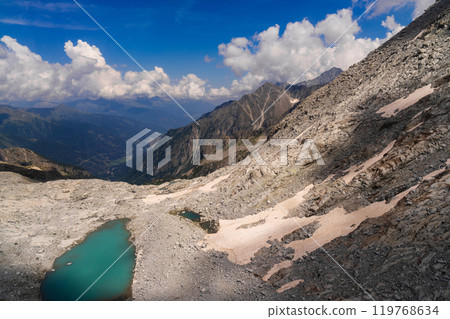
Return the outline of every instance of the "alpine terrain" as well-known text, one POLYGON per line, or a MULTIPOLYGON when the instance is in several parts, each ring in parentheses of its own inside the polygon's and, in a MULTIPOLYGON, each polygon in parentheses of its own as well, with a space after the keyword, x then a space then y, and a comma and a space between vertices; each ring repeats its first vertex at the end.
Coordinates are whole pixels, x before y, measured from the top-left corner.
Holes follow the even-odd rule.
MULTIPOLYGON (((272 127, 277 124, 299 103, 315 91, 336 78, 343 70, 336 68, 332 68, 313 80, 305 81, 292 86, 286 83, 277 85, 267 82, 254 92, 245 95, 239 100, 226 102, 218 106, 212 111, 201 116, 196 122, 180 128, 170 130, 165 134, 171 137, 172 156, 170 162, 156 172, 155 176, 140 173, 120 165, 112 168, 111 172, 118 172, 118 176, 123 180, 136 183, 148 183, 152 181, 172 179, 176 177, 190 178, 205 175, 229 164, 229 148, 230 139, 237 139, 236 152, 236 158, 242 161, 248 154, 248 149, 242 144, 241 139, 253 139, 267 135, 272 127), (225 155, 224 160, 212 162, 203 160, 201 166, 193 166, 193 139, 223 139, 225 143, 224 147, 225 155)), ((165 157, 165 149, 160 149, 155 152, 155 159, 158 160, 165 157)))
MULTIPOLYGON (((53 261, 107 221, 125 219, 136 249, 136 262, 129 300, 449 300, 450 220, 450 150, 449 118, 450 98, 450 0, 440 0, 396 35, 327 84, 303 96, 299 87, 283 94, 285 86, 267 83, 255 92, 237 101, 224 104, 199 119, 200 126, 190 125, 167 133, 173 138, 172 151, 175 157, 166 169, 178 168, 176 175, 194 177, 190 179, 177 179, 158 185, 138 185, 94 179, 59 180, 42 183, 12 172, 0 172, 0 300, 40 300, 40 285, 46 273, 53 269, 53 261), (199 172, 189 162, 189 144, 192 139, 205 137, 250 138, 254 146, 260 138, 268 140, 252 155, 241 145, 237 149, 242 152, 236 165, 216 164, 199 172), (196 221, 181 217, 181 213, 200 214, 196 221), (289 146, 276 144, 280 140, 289 140, 289 146), (287 148, 287 157, 281 151, 287 148)), ((308 88, 324 84, 312 83, 308 88)))

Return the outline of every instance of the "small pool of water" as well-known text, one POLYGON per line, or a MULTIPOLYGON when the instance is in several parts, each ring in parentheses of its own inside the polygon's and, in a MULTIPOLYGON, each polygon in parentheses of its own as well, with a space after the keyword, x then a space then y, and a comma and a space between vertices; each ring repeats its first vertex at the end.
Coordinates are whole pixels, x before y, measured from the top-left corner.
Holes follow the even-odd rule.
MULTIPOLYGON (((108 222, 90 234, 79 244, 56 259, 53 266, 54 270, 47 273, 41 285, 41 300, 66 301, 77 300, 94 281, 131 245, 129 239, 131 234, 126 228, 127 220, 122 219, 108 222)), ((129 298, 135 263, 135 247, 132 246, 79 300, 120 300, 129 298)))
POLYGON ((180 216, 188 219, 192 221, 203 229, 209 233, 216 233, 218 230, 218 226, 219 226, 217 222, 213 220, 208 220, 204 218, 201 214, 188 210, 184 210, 176 212, 172 212, 172 214, 180 216))
POLYGON ((183 211, 178 214, 178 215, 191 220, 195 222, 200 222, 201 218, 201 215, 192 211, 186 210, 183 211))

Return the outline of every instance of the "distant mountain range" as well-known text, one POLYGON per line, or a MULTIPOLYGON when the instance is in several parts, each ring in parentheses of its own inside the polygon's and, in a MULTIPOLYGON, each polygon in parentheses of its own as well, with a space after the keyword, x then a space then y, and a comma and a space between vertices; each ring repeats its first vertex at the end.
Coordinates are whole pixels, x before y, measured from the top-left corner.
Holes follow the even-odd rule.
MULTIPOLYGON (((134 100, 79 100, 52 107, 43 107, 42 102, 28 103, 28 107, 35 105, 40 107, 16 108, 6 105, 0 105, 0 148, 21 147, 29 149, 54 161, 82 167, 97 177, 139 183, 146 183, 161 179, 165 180, 177 177, 191 177, 203 175, 225 165, 227 161, 207 163, 199 167, 192 167, 192 138, 214 138, 235 139, 255 137, 268 134, 271 127, 277 123, 294 108, 296 104, 339 74, 342 70, 334 69, 326 72, 316 79, 295 85, 286 93, 286 86, 266 83, 252 93, 245 95, 239 100, 225 102, 214 109, 210 103, 193 100, 179 100, 180 104, 198 121, 199 126, 174 103, 163 98, 142 98, 134 100), (165 133, 172 138, 172 161, 154 176, 150 176, 125 166, 125 141, 145 128, 165 133)), ((237 148, 237 160, 242 159, 248 152, 239 142, 237 148)), ((163 157, 162 153, 156 152, 156 159, 163 157)))
POLYGON ((22 101, 11 103, 0 100, 0 105, 2 104, 24 109, 51 109, 63 104, 82 112, 101 114, 122 117, 136 120, 145 124, 149 129, 165 132, 170 129, 180 127, 188 124, 192 122, 192 118, 197 119, 204 114, 214 109, 215 105, 208 102, 191 99, 176 99, 179 103, 189 114, 186 113, 168 97, 156 97, 150 98, 142 97, 135 99, 118 99, 110 100, 102 98, 96 99, 85 99, 59 103, 44 101, 22 101))
MULTIPOLYGON (((129 99, 125 100, 109 100, 105 99, 89 100, 79 100, 65 103, 79 111, 123 117, 138 121, 146 124, 149 129, 155 130, 161 132, 165 132, 170 129, 177 128, 188 124, 192 122, 192 118, 188 115, 177 105, 171 100, 167 98, 155 97, 151 98, 141 98, 133 100, 129 99)), ((202 101, 189 99, 182 99, 177 100, 190 115, 195 119, 197 119, 204 114, 214 109, 214 105, 210 103, 202 101)))
POLYGON ((100 177, 106 177, 107 168, 111 166, 111 162, 124 156, 124 149, 125 141, 136 132, 146 127, 146 125, 137 121, 121 117, 81 112, 64 105, 49 109, 39 108, 25 110, 3 105, 0 109, 0 148, 17 147, 27 148, 54 161, 82 167, 94 175, 100 177))

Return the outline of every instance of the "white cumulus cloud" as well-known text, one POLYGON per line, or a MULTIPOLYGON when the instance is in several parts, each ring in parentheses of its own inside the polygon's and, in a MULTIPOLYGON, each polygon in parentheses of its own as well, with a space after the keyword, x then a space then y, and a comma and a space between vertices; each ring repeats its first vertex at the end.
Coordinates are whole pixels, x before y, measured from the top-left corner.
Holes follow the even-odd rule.
POLYGON ((392 16, 387 16, 386 19, 382 22, 382 26, 383 26, 389 30, 388 36, 390 37, 396 34, 401 31, 404 27, 395 21, 394 15, 390 15, 392 16))
MULTIPOLYGON (((172 81, 162 68, 158 67, 146 72, 138 72, 130 71, 123 74, 107 64, 99 48, 80 40, 75 45, 70 41, 66 42, 64 48, 66 54, 72 61, 67 64, 49 63, 9 36, 3 36, 0 40, 4 45, 0 45, 0 100, 52 100, 59 101, 74 98, 113 98, 145 96, 149 97, 166 95, 165 91, 176 98, 207 98, 209 93, 206 86, 206 82, 193 74, 189 74, 176 81, 172 81)), ((217 89, 212 92, 212 97, 220 97, 231 92, 217 89)))
POLYGON ((225 66, 230 67, 239 78, 232 83, 231 91, 236 92, 254 89, 264 81, 285 82, 293 83, 301 75, 305 73, 301 80, 314 78, 332 67, 337 67, 345 69, 364 58, 367 54, 400 30, 402 26, 395 22, 394 16, 388 17, 382 24, 388 31, 384 39, 373 39, 356 36, 362 30, 352 17, 352 9, 341 9, 337 13, 327 15, 325 19, 314 25, 306 19, 300 22, 288 23, 284 32, 280 35, 280 26, 275 25, 257 34, 251 39, 241 37, 232 39, 229 43, 219 45, 219 55, 223 56, 223 62, 225 66), (324 55, 320 55, 337 40, 338 40, 324 55))

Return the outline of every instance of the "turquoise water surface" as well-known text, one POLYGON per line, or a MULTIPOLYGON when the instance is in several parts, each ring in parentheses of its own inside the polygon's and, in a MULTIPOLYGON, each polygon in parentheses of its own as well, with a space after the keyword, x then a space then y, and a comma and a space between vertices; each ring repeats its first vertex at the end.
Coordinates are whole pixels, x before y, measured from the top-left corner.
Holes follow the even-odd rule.
MULTIPOLYGON (((49 271, 41 285, 41 296, 43 300, 62 300, 66 301, 77 300, 90 285, 125 251, 131 245, 129 241, 130 233, 126 228, 127 220, 116 220, 107 223, 87 236, 85 240, 71 249, 55 260, 54 267, 55 271, 49 271)), ((133 245, 79 300, 117 300, 129 298, 135 263, 135 248, 133 245)))
POLYGON ((200 222, 201 218, 201 215, 191 211, 187 210, 184 211, 178 214, 183 217, 191 220, 195 222, 200 222))

